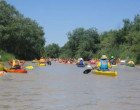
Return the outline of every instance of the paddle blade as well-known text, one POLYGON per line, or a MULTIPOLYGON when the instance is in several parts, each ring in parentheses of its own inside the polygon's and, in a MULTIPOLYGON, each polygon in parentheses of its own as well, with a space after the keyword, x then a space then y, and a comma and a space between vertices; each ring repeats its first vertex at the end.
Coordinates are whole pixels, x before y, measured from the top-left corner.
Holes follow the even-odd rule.
POLYGON ((82 73, 87 74, 91 72, 91 69, 88 69, 86 70, 82 73))

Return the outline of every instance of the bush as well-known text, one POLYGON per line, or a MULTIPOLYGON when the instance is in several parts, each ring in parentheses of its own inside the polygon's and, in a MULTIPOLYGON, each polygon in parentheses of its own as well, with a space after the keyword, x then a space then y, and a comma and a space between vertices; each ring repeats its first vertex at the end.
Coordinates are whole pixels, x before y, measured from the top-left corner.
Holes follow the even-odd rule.
POLYGON ((1 50, 0 51, 0 56, 1 56, 0 60, 3 61, 8 61, 16 58, 15 57, 13 54, 12 54, 5 52, 1 50))

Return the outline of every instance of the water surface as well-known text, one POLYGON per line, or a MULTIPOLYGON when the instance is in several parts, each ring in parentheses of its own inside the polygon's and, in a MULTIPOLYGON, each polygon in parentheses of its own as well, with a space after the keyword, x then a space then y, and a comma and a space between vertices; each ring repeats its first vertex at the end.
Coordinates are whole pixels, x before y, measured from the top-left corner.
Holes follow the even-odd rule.
MULTIPOLYGON (((96 75, 91 73, 89 74, 83 74, 83 71, 88 68, 84 67, 85 68, 76 67, 76 65, 70 64, 71 65, 65 64, 60 64, 56 62, 52 62, 51 66, 48 65, 44 67, 38 66, 34 63, 26 62, 24 66, 33 65, 35 69, 28 70, 28 74, 6 73, 8 74, 0 78, 0 110, 96 110, 94 109, 103 110, 140 110, 140 67, 128 67, 120 65, 111 69, 118 71, 118 77, 112 77, 101 75, 96 75)), ((7 63, 4 64, 8 67, 7 63)))

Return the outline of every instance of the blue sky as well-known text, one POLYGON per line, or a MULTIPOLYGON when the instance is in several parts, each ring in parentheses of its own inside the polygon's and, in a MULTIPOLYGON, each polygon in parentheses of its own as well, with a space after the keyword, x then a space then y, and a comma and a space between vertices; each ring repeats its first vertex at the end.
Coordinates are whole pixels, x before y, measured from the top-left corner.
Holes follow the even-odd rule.
POLYGON ((82 27, 86 29, 93 27, 97 28, 97 29, 99 33, 113 29, 120 29, 123 25, 122 19, 128 18, 132 21, 134 17, 136 14, 140 14, 140 0, 6 0, 9 4, 13 5, 20 13, 24 15, 24 17, 28 17, 36 21, 39 25, 43 27, 45 33, 44 37, 46 38, 46 45, 54 43, 59 44, 57 45, 62 46, 68 41, 67 34, 69 32, 71 32, 77 28, 82 27))

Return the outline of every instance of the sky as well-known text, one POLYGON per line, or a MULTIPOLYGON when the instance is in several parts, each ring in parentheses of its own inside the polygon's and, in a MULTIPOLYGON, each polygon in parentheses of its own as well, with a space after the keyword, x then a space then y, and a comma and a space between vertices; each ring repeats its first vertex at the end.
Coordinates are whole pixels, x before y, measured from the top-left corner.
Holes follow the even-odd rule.
POLYGON ((83 27, 84 29, 88 29, 93 27, 97 29, 99 33, 103 33, 102 32, 116 29, 120 29, 123 25, 123 19, 127 19, 127 18, 133 21, 135 15, 140 14, 140 0, 6 0, 9 4, 14 6, 18 11, 26 17, 30 18, 35 21, 40 25, 38 26, 42 26, 45 33, 44 37, 45 37, 46 41, 46 45, 48 45, 54 43, 58 44, 61 48, 68 40, 67 32, 72 32, 72 31, 78 28, 83 27))

